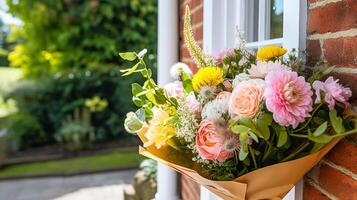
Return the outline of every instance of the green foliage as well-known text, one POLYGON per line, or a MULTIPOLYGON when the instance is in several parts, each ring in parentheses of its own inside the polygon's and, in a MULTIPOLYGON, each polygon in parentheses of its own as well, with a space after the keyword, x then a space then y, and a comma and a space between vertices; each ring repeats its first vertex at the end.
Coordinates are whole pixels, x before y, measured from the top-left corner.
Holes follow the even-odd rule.
POLYGON ((141 162, 139 168, 140 166, 140 168, 144 173, 144 174, 152 180, 154 180, 156 179, 157 171, 157 161, 150 159, 146 159, 141 162))
POLYGON ((151 109, 155 106, 161 105, 161 106, 165 105, 170 106, 177 107, 177 100, 174 98, 170 98, 166 95, 165 90, 157 85, 152 77, 151 69, 147 65, 144 60, 144 57, 147 51, 146 48, 137 54, 133 52, 118 53, 122 59, 132 61, 136 61, 136 64, 129 68, 120 71, 123 77, 135 74, 140 74, 145 80, 143 84, 141 85, 135 82, 131 85, 132 89, 133 101, 136 106, 141 107, 137 112, 144 110, 143 114, 145 115, 144 119, 149 119, 152 117, 152 113, 151 109))
POLYGON ((88 124, 84 122, 80 121, 69 121, 64 123, 60 130, 56 133, 55 137, 57 141, 65 145, 65 148, 70 151, 82 150, 88 148, 91 144, 91 142, 95 139, 94 136, 94 131, 92 127, 88 124))
POLYGON ((92 112, 90 118, 90 124, 94 127, 96 140, 104 140, 114 138, 124 137, 124 122, 125 114, 135 108, 126 94, 130 94, 130 88, 126 86, 132 81, 141 82, 140 77, 134 76, 129 80, 121 77, 119 69, 102 67, 102 68, 84 70, 73 70, 69 72, 59 73, 51 75, 35 80, 24 80, 19 82, 15 88, 5 96, 15 100, 20 111, 34 117, 39 123, 45 132, 49 142, 54 142, 53 134, 60 130, 64 121, 66 120, 68 116, 73 114, 76 109, 81 108, 87 108, 88 100, 96 96, 106 100, 107 104, 101 112, 92 112))
POLYGON ((44 131, 41 125, 38 120, 34 117, 28 114, 22 113, 17 113, 9 116, 5 121, 5 126, 7 127, 7 131, 8 140, 10 144, 12 149, 21 150, 26 148, 31 147, 42 145, 46 143, 46 139, 44 131))
POLYGON ((84 1, 64 0, 20 0, 18 1, 6 0, 9 7, 9 12, 23 21, 23 25, 13 32, 10 38, 19 42, 15 49, 10 53, 9 57, 12 66, 19 67, 23 67, 26 77, 37 77, 53 72, 65 71, 74 68, 88 68, 100 66, 111 66, 123 64, 116 57, 118 51, 132 51, 137 49, 148 48, 152 58, 156 53, 157 0, 107 0, 103 1, 99 0, 84 1))

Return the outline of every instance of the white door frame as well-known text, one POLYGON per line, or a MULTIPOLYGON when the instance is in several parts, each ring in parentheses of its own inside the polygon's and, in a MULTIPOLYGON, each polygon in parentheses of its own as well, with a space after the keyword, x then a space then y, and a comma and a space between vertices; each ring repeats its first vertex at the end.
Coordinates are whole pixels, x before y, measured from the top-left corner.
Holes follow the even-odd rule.
MULTIPOLYGON (((179 38, 178 21, 179 9, 177 0, 159 0, 158 3, 158 74, 158 83, 161 87, 172 81, 169 75, 170 68, 173 64, 177 63, 179 58, 178 56, 179 44, 178 46, 179 38)), ((159 162, 158 161, 157 178, 157 192, 155 196, 155 200, 179 200, 178 189, 178 175, 174 170, 167 166, 159 162)))

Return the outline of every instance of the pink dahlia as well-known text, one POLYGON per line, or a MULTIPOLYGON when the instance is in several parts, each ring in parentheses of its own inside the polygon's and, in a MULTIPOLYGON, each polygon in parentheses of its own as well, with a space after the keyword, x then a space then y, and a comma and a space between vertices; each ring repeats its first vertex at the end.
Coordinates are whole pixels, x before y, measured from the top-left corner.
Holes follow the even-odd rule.
POLYGON ((292 125, 293 128, 296 128, 300 123, 305 121, 305 118, 310 116, 309 112, 313 111, 312 110, 312 93, 310 84, 306 82, 304 77, 300 76, 295 72, 290 71, 285 69, 278 69, 268 73, 265 79, 266 81, 266 88, 264 94, 266 101, 267 109, 273 113, 273 117, 275 121, 281 125, 286 126, 292 125))
POLYGON ((341 103, 347 106, 349 105, 348 100, 352 95, 351 89, 343 87, 342 85, 337 82, 340 80, 334 80, 333 77, 328 77, 325 82, 317 81, 316 80, 313 84, 313 88, 315 89, 316 93, 316 98, 315 103, 320 103, 321 101, 321 92, 322 90, 325 94, 325 98, 324 99, 328 105, 329 109, 333 109, 335 107, 336 101, 341 103))

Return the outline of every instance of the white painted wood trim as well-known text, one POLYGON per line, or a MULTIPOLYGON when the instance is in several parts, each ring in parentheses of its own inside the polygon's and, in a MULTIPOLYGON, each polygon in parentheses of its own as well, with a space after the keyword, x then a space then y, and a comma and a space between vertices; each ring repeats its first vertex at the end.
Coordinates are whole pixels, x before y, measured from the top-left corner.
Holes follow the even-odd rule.
MULTIPOLYGON (((178 27, 178 9, 179 9, 177 0, 159 0, 158 3, 158 74, 158 84, 162 86, 172 81, 169 75, 170 66, 178 62, 178 52, 179 48, 178 37, 179 32, 178 27)), ((161 163, 158 163, 157 176, 157 192, 155 196, 155 200, 179 200, 178 189, 178 183, 177 174, 174 170, 167 166, 161 163)))

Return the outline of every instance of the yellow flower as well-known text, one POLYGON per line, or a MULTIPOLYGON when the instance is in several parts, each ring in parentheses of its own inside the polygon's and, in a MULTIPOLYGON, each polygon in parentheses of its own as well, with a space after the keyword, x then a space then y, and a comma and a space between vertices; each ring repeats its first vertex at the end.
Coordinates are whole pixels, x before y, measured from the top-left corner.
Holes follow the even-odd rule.
POLYGON ((199 92, 202 87, 207 86, 216 86, 224 81, 223 76, 223 71, 221 68, 215 67, 206 67, 199 69, 199 70, 194 76, 192 80, 193 89, 197 92, 199 92))
POLYGON ((277 46, 269 46, 261 48, 260 48, 257 53, 257 56, 258 60, 267 61, 273 59, 271 58, 276 58, 284 55, 287 51, 287 50, 281 47, 277 46))
POLYGON ((147 147, 154 144, 158 149, 162 147, 163 145, 167 144, 172 137, 176 136, 176 133, 172 124, 172 123, 169 122, 171 118, 166 110, 159 108, 154 107, 152 110, 153 111, 153 115, 152 120, 149 122, 149 126, 147 132, 145 133, 145 137, 146 137, 148 141, 144 143, 144 147, 147 147))

